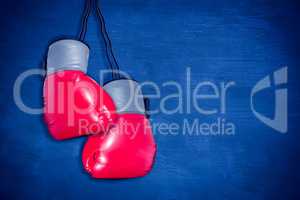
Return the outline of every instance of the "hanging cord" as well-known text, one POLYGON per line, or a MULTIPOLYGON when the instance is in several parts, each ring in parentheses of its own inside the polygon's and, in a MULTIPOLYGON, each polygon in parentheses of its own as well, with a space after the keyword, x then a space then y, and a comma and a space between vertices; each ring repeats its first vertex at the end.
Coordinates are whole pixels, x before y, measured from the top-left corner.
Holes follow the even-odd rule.
POLYGON ((87 30, 87 24, 89 16, 90 16, 91 10, 93 7, 93 3, 95 9, 97 18, 100 25, 101 34, 103 38, 105 45, 105 50, 107 59, 109 63, 109 66, 112 72, 112 78, 115 79, 119 79, 120 77, 119 69, 120 69, 112 49, 112 44, 107 32, 106 27, 105 21, 103 15, 99 6, 98 0, 85 0, 85 7, 82 15, 82 19, 80 31, 78 35, 78 40, 82 41, 83 42, 85 38, 87 30))
POLYGON ((114 79, 118 78, 119 80, 120 76, 119 70, 120 70, 119 66, 112 49, 112 44, 107 32, 106 27, 105 21, 103 15, 99 6, 98 0, 94 0, 94 3, 96 10, 97 17, 100 23, 101 33, 105 43, 106 51, 106 55, 109 63, 112 70, 112 78, 114 79))
POLYGON ((92 0, 85 0, 85 6, 82 16, 81 20, 82 20, 79 34, 78 35, 78 40, 82 41, 86 38, 85 37, 87 30, 87 26, 88 18, 90 14, 92 6, 92 0))

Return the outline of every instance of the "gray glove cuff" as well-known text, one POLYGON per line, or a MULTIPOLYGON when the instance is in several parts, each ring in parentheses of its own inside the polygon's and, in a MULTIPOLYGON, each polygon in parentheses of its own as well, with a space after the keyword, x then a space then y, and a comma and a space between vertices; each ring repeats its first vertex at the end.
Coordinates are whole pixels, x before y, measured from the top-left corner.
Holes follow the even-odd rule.
POLYGON ((55 42, 49 46, 47 58, 47 74, 48 74, 61 70, 79 70, 85 73, 86 73, 88 64, 89 53, 89 49, 88 46, 78 40, 64 39, 65 40, 60 40, 55 42))
POLYGON ((134 113, 145 114, 145 111, 144 98, 142 94, 141 89, 136 81, 132 80, 124 79, 118 79, 120 80, 115 80, 108 83, 103 86, 105 87, 103 87, 108 94, 112 97, 116 106, 118 114, 119 113, 134 113))

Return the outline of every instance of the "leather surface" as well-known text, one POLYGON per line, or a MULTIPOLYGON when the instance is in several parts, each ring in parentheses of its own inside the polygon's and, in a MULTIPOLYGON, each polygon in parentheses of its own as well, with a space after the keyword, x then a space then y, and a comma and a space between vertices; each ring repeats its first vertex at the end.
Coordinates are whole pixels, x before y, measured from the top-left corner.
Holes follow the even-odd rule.
POLYGON ((46 78, 44 86, 44 111, 45 121, 51 134, 54 138, 59 140, 77 137, 84 135, 106 132, 112 125, 116 119, 115 106, 110 96, 92 79, 80 71, 73 70, 68 70, 64 71, 60 71, 49 75, 46 78))
POLYGON ((156 150, 155 142, 152 133, 151 127, 148 121, 143 114, 134 114, 120 114, 117 123, 110 131, 103 135, 98 135, 90 136, 84 146, 82 156, 82 162, 85 169, 92 177, 97 178, 117 179, 122 178, 134 178, 144 176, 149 173, 153 164, 156 150))

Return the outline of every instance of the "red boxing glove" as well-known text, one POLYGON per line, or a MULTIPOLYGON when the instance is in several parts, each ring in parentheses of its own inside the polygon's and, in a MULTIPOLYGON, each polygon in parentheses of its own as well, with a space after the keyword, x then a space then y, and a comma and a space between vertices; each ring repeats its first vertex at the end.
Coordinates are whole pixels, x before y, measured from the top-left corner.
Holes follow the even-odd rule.
POLYGON ((91 176, 95 178, 108 178, 112 179, 119 178, 131 178, 143 176, 147 174, 150 171, 153 164, 156 150, 156 147, 149 122, 145 115, 144 99, 136 81, 130 80, 116 80, 105 85, 104 88, 110 95, 113 99, 117 107, 117 111, 119 114, 119 118, 116 124, 109 132, 104 135, 95 135, 89 137, 83 149, 82 160, 84 167, 91 176))
POLYGON ((55 139, 60 140, 77 137, 83 135, 105 132, 107 131, 116 119, 115 106, 112 99, 94 80, 85 74, 87 69, 89 53, 89 48, 81 42, 76 40, 60 40, 49 46, 47 61, 47 76, 44 83, 44 117, 50 133, 55 139))

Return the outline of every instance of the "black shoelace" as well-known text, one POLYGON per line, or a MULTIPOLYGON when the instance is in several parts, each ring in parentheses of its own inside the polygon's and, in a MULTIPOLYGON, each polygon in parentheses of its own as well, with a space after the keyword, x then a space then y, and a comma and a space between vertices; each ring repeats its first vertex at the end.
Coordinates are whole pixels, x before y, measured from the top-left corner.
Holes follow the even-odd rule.
POLYGON ((90 15, 91 10, 94 6, 96 13, 97 19, 100 26, 101 35, 102 35, 105 45, 105 50, 110 69, 112 73, 112 78, 115 79, 119 79, 120 75, 119 71, 120 69, 117 61, 115 56, 113 52, 112 43, 109 37, 108 33, 106 29, 106 25, 105 20, 101 11, 99 4, 99 0, 85 0, 85 7, 82 16, 82 21, 80 31, 78 35, 78 40, 83 41, 84 41, 87 30, 87 25, 88 19, 90 15))

